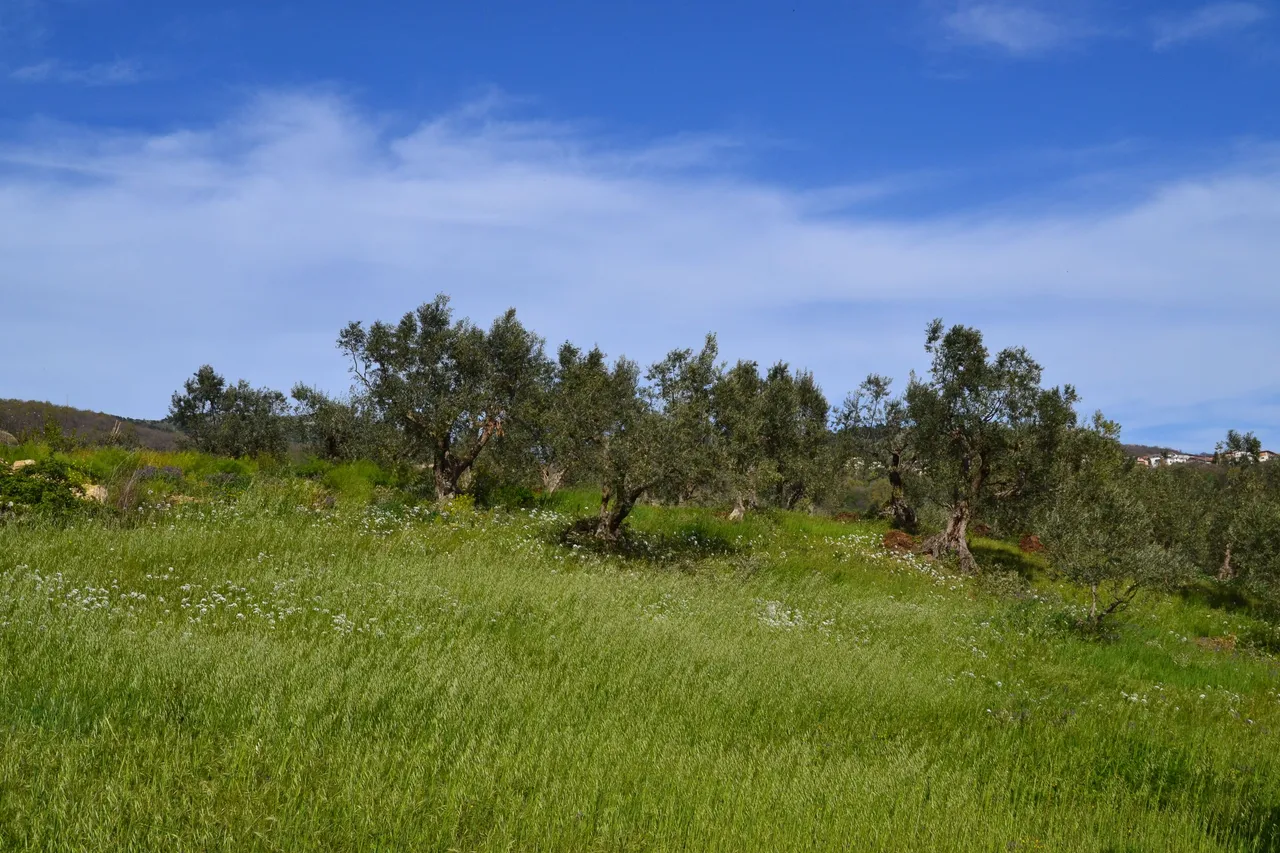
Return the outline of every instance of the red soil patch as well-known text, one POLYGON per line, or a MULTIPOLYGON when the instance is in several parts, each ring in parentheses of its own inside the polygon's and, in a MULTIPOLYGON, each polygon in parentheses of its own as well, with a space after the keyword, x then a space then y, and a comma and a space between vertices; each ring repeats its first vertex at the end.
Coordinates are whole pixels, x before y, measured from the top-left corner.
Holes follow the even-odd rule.
POLYGON ((890 530, 884 536, 882 545, 888 550, 896 552, 913 552, 916 548, 916 542, 914 538, 905 532, 894 530, 890 530))
POLYGON ((1025 553, 1043 553, 1046 549, 1038 536, 1034 534, 1030 534, 1022 537, 1019 543, 1019 548, 1025 553))

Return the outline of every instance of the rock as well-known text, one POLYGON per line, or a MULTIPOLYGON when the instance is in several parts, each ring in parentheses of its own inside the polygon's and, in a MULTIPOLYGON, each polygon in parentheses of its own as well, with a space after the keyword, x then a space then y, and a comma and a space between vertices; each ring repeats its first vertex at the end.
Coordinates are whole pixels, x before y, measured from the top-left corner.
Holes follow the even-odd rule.
POLYGON ((882 543, 885 548, 890 551, 902 553, 910 553, 916 549, 916 542, 914 538, 905 532, 896 530, 890 530, 884 536, 882 543))
POLYGON ((16 437, 7 431, 0 430, 0 445, 7 446, 18 446, 20 443, 16 437))
POLYGON ((108 497, 108 491, 106 487, 102 485, 89 484, 85 486, 82 493, 82 498, 88 500, 103 504, 107 503, 108 497))
POLYGON ((20 470, 27 467, 37 465, 36 460, 27 459, 25 460, 19 460, 14 462, 11 467, 13 471, 20 470))

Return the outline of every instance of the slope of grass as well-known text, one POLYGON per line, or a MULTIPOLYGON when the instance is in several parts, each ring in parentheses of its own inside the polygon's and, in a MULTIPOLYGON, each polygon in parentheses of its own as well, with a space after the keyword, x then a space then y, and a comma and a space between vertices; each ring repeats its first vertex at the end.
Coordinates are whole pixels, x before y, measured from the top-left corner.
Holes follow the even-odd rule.
POLYGON ((256 483, 237 497, 161 510, 130 527, 94 520, 61 527, 0 526, 0 849, 74 850, 1090 850, 1280 850, 1280 681, 1275 660, 1258 652, 1211 652, 1196 637, 1264 632, 1248 619, 1177 598, 1141 601, 1114 639, 1089 639, 1071 628, 1072 593, 1043 578, 1004 595, 926 562, 881 554, 878 529, 778 513, 733 525, 698 510, 639 509, 635 544, 622 556, 559 545, 556 534, 591 497, 568 494, 556 509, 485 513, 339 504, 316 511, 306 484, 256 483))

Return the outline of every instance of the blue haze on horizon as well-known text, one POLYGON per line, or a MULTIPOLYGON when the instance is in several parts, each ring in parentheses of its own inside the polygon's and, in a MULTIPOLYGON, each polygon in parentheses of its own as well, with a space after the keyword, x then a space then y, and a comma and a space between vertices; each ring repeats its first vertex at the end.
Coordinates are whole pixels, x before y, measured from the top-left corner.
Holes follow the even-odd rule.
POLYGON ((510 304, 554 347, 565 338, 648 362, 717 331, 723 356, 811 368, 835 404, 870 371, 899 377, 924 369, 923 328, 934 316, 983 328, 992 346, 1025 345, 1045 367, 1047 382, 1076 384, 1085 402, 1123 423, 1125 440, 1206 451, 1230 428, 1253 430, 1280 451, 1280 6, 1269 2, 1084 2, 924 0, 858 3, 397 3, 271 2, 173 5, 139 0, 0 0, 0 397, 42 399, 137 417, 163 417, 171 391, 205 361, 232 378, 286 389, 301 380, 341 393, 349 383, 333 339, 347 320, 392 319, 443 290, 462 314, 484 323, 510 304))

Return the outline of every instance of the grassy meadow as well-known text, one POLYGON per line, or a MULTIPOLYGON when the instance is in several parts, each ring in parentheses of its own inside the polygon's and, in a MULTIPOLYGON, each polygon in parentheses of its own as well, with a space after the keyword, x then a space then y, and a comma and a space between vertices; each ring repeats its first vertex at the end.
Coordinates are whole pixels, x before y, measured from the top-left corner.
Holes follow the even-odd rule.
POLYGON ((882 527, 783 513, 756 514, 734 525, 705 510, 641 507, 627 553, 606 555, 557 536, 593 499, 572 491, 536 508, 430 511, 379 485, 370 470, 326 470, 307 480, 251 470, 235 488, 212 488, 183 503, 155 495, 120 517, 0 524, 0 850, 601 850, 1280 851, 1280 679, 1273 628, 1193 597, 1143 597, 1108 638, 1088 637, 1073 626, 1083 598, 1008 544, 978 541, 979 560, 1001 569, 982 579, 956 578, 940 565, 882 551, 882 527))

